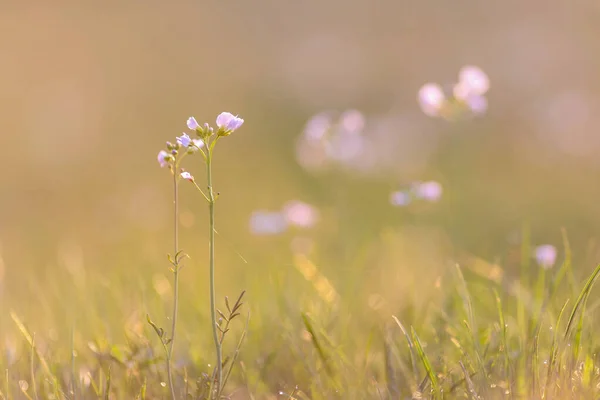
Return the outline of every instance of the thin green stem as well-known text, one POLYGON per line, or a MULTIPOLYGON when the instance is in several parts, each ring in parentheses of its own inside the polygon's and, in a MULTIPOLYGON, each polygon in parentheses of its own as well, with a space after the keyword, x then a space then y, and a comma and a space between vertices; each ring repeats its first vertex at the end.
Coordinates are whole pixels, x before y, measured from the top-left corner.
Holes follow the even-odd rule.
MULTIPOLYGON (((71 389, 73 400, 76 400, 78 396, 78 384, 76 383, 75 362, 75 332, 74 334, 75 328, 74 323, 71 329, 71 389)), ((37 392, 34 392, 36 399, 37 397, 37 392)))
POLYGON ((171 396, 172 400, 176 399, 172 373, 172 357, 175 339, 177 317, 178 311, 179 267, 177 259, 179 254, 178 237, 178 185, 179 177, 177 171, 178 164, 175 164, 173 172, 174 200, 174 250, 175 264, 173 269, 174 279, 174 294, 172 320, 171 336, 167 352, 167 371, 171 396))
POLYGON ((217 398, 221 390, 222 374, 222 357, 221 344, 218 336, 217 327, 215 295, 215 255, 214 251, 215 245, 215 214, 214 210, 215 202, 215 198, 212 183, 212 148, 210 148, 206 157, 207 173, 208 198, 209 202, 209 249, 210 293, 211 321, 214 342, 216 351, 217 362, 216 369, 217 373, 216 378, 217 398))
POLYGON ((195 181, 192 181, 192 182, 195 186, 201 193, 203 196, 207 201, 207 202, 211 202, 210 201, 208 197, 200 187, 195 181))

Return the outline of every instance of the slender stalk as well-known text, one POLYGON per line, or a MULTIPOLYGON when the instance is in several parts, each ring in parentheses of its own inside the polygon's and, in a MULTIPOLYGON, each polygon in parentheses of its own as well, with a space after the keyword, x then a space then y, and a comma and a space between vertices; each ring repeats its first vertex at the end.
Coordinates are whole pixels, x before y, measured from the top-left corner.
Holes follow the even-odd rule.
POLYGON ((210 296, 210 301, 213 337, 216 351, 217 360, 216 371, 217 371, 216 380, 217 393, 221 392, 222 372, 222 357, 221 344, 218 336, 217 327, 215 295, 215 256, 214 252, 215 244, 215 211, 214 213, 215 198, 212 183, 212 147, 208 152, 206 159, 207 169, 207 177, 209 208, 209 246, 210 296))
MULTIPOLYGON (((74 332, 75 328, 74 323, 71 329, 71 389, 72 395, 73 400, 76 400, 78 396, 78 384, 76 383, 75 362, 75 334, 74 332)), ((37 392, 34 392, 36 399, 37 397, 37 392)))
POLYGON ((38 396, 35 378, 34 362, 35 356, 35 334, 33 334, 32 337, 31 346, 30 367, 31 380, 33 389, 34 396, 35 400, 38 400, 38 396))
POLYGON ((172 367, 172 357, 175 339, 176 326, 178 310, 178 296, 179 264, 177 260, 179 251, 178 240, 178 183, 177 164, 175 164, 173 172, 174 200, 174 250, 175 264, 173 268, 174 280, 174 295, 171 332, 171 341, 170 341, 167 353, 167 371, 171 396, 172 400, 176 400, 174 385, 173 386, 172 367))

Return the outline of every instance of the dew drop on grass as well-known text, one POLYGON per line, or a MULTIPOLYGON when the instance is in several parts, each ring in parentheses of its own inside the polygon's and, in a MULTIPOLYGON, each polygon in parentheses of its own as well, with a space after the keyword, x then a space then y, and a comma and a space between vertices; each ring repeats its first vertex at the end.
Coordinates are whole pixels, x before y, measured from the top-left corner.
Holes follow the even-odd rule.
POLYGON ((24 380, 20 380, 19 382, 19 386, 21 390, 21 391, 26 392, 28 390, 29 386, 28 382, 24 380))
POLYGON ((166 387, 166 382, 162 382, 159 384, 163 387, 166 387))

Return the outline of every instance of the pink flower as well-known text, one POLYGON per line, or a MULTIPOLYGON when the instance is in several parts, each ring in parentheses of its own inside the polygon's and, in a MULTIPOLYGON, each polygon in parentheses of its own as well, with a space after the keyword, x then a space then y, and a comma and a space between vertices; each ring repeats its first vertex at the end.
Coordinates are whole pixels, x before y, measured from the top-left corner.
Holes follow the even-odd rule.
POLYGON ((394 206, 406 206, 410 204, 411 200, 410 194, 403 191, 396 191, 390 194, 390 203, 394 206))
POLYGON ((300 201, 292 201, 283 206, 283 214, 285 218, 289 224, 304 228, 308 228, 314 225, 317 221, 319 217, 318 212, 315 208, 308 204, 304 203, 300 201))
POLYGON ((194 178, 189 172, 185 171, 180 174, 181 178, 182 178, 191 182, 195 181, 194 180, 194 178))
POLYGON ((194 117, 190 117, 187 121, 187 127, 191 130, 195 130, 201 126, 199 125, 194 117))
POLYGON ((283 215, 279 212, 273 212, 262 210, 258 210, 253 212, 250 218, 249 225, 251 232, 256 235, 275 235, 283 233, 289 225, 283 215))
POLYGON ((158 154, 158 161, 160 165, 161 168, 167 166, 171 157, 171 155, 164 150, 161 150, 158 154))
POLYGON ((438 201, 441 196, 443 191, 441 184, 435 181, 429 181, 423 182, 418 184, 415 189, 417 197, 424 200, 432 202, 438 201))
POLYGON ((459 72, 459 81, 464 90, 468 96, 478 95, 480 96, 486 93, 489 89, 490 85, 488 76, 478 67, 473 66, 464 66, 459 72))
POLYGON ((178 143, 182 146, 187 148, 192 142, 192 139, 185 133, 183 133, 182 136, 178 137, 177 138, 177 143, 178 143))
POLYGON ((217 126, 222 130, 226 132, 232 132, 236 130, 244 124, 244 120, 228 112, 223 112, 217 116, 216 122, 217 126))
POLYGON ((535 250, 535 257, 537 262, 539 266, 545 269, 549 269, 555 264, 557 256, 557 251, 555 247, 551 245, 547 244, 548 245, 542 245, 538 246, 535 250))
POLYGON ((439 115, 439 112, 445 103, 446 99, 442 89, 439 85, 432 83, 428 83, 421 87, 418 93, 418 101, 420 106, 422 110, 426 115, 434 117, 439 115))

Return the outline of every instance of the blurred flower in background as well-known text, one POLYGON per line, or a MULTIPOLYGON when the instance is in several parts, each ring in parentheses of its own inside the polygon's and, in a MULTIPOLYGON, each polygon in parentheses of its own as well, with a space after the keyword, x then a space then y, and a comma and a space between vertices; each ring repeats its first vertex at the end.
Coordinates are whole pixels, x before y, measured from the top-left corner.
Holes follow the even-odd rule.
POLYGON ((409 193, 405 191, 395 191, 391 193, 390 198, 390 203, 394 206, 406 206, 410 204, 411 202, 411 198, 410 193, 409 193))
POLYGON ((285 232, 288 226, 285 216, 280 212, 275 212, 263 210, 258 210, 253 212, 250 218, 250 223, 249 225, 251 233, 255 235, 276 235, 285 232))
POLYGON ((479 68, 475 66, 464 66, 459 72, 459 81, 454 88, 454 94, 457 99, 465 100, 472 96, 483 96, 489 89, 489 79, 485 73, 479 68))
POLYGON ((555 264, 557 256, 557 252, 556 248, 552 245, 547 244, 545 245, 541 245, 535 248, 535 257, 537 262, 539 266, 545 269, 549 269, 555 264))
POLYGON ((443 191, 442 185, 436 181, 428 181, 424 182, 413 182, 408 189, 393 191, 390 196, 390 203, 394 206, 401 207, 409 205, 415 200, 421 200, 429 202, 436 202, 441 198, 443 191))
POLYGON ((432 83, 428 83, 421 87, 418 93, 418 101, 421 108, 424 113, 429 116, 433 117, 437 117, 442 109, 446 103, 446 97, 444 93, 442 88, 438 84, 432 83))
POLYGON ((419 89, 417 97, 418 102, 423 113, 431 117, 442 117, 449 120, 470 115, 483 115, 487 110, 488 106, 488 102, 485 96, 490 87, 489 78, 483 70, 475 66, 464 66, 459 72, 459 79, 457 83, 453 85, 451 93, 446 93, 438 83, 426 83, 419 89))
POLYGON ((313 226, 317 223, 319 217, 318 212, 313 206, 299 201, 291 201, 284 205, 282 212, 287 222, 291 225, 303 228, 309 228, 313 226))
POLYGON ((420 182, 415 184, 415 194, 417 198, 431 202, 435 202, 439 200, 442 194, 443 189, 440 183, 435 181, 429 181, 425 182, 420 182))
POLYGON ((256 235, 275 235, 283 233, 290 227, 296 227, 304 229, 313 227, 319 221, 319 212, 315 207, 303 202, 294 200, 287 203, 278 211, 274 211, 258 210, 252 213, 250 220, 250 232, 256 235))
POLYGON ((343 112, 326 111, 316 114, 307 121, 301 134, 297 140, 295 149, 297 162, 308 171, 316 173, 333 169, 355 175, 359 174, 374 177, 378 175, 413 175, 427 167, 429 158, 437 148, 439 133, 425 124, 418 114, 391 114, 366 116, 359 110, 351 109, 343 112))
POLYGON ((332 112, 319 113, 308 120, 297 144, 296 151, 297 161, 305 168, 311 170, 318 170, 335 165, 343 167, 352 165, 366 150, 368 143, 363 134, 363 130, 365 126, 365 117, 359 110, 349 110, 337 115, 332 112))

